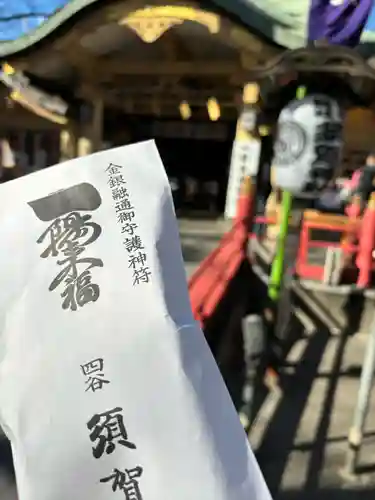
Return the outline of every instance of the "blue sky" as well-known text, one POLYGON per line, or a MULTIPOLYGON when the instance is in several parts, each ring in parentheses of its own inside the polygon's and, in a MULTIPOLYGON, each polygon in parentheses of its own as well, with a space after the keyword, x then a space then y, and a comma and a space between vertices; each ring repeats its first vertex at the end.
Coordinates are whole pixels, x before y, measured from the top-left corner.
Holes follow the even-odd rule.
POLYGON ((7 40, 14 39, 33 29, 45 19, 45 16, 51 15, 56 9, 66 4, 68 0, 0 0, 0 40, 7 40), (30 13, 44 14, 40 17, 29 17, 22 19, 9 20, 3 21, 3 19, 13 15, 26 14, 30 13))
MULTIPOLYGON (((46 16, 50 15, 58 8, 69 2, 69 0, 0 0, 0 40, 10 40, 18 37, 33 29, 44 20, 46 16), (30 17, 22 19, 10 20, 1 20, 15 14, 27 14, 29 13, 39 13, 44 15, 40 17, 30 17)), ((375 31, 375 8, 374 8, 368 22, 367 28, 372 31, 375 31)), ((288 0, 279 0, 283 2, 288 0)))
POLYGON ((367 24, 367 28, 371 31, 374 31, 375 29, 375 9, 374 7, 370 16, 367 24))

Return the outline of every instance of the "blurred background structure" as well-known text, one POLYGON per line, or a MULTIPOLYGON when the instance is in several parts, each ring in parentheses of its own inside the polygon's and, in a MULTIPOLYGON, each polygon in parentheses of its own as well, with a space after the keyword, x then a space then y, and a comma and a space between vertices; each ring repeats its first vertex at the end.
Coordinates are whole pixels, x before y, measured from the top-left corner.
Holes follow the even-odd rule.
MULTIPOLYGON (((188 6, 159 3, 152 4, 90 0, 31 0, 3 1, 0 5, 0 57, 5 64, 1 72, 0 105, 0 130, 2 138, 8 140, 16 158, 19 171, 25 173, 53 164, 63 159, 114 145, 152 137, 156 139, 170 178, 177 208, 186 214, 193 212, 216 217, 225 213, 230 218, 234 216, 239 187, 250 156, 257 154, 257 144, 247 145, 247 158, 244 162, 241 146, 232 148, 248 73, 284 50, 303 46, 306 35, 306 24, 309 0, 282 2, 249 0, 197 2, 188 6)), ((341 167, 342 175, 347 176, 363 163, 375 132, 374 111, 358 106, 347 112, 345 128, 345 149, 341 167)), ((371 55, 375 36, 373 16, 371 14, 358 50, 367 60, 371 55)))

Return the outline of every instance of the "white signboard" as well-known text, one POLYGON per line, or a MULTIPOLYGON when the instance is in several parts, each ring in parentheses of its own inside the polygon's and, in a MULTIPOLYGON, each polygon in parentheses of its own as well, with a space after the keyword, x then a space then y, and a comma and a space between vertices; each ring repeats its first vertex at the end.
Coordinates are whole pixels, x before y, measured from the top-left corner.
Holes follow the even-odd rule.
POLYGON ((225 216, 228 220, 236 216, 238 198, 239 198, 242 182, 245 176, 256 176, 258 170, 261 147, 260 141, 252 137, 246 140, 235 140, 233 147, 226 200, 225 212, 225 216))
POLYGON ((0 408, 1 424, 12 443, 20 500, 117 500, 269 500, 269 494, 221 377, 200 329, 193 319, 189 301, 176 221, 167 178, 153 141, 82 157, 0 186, 0 347, 0 408))

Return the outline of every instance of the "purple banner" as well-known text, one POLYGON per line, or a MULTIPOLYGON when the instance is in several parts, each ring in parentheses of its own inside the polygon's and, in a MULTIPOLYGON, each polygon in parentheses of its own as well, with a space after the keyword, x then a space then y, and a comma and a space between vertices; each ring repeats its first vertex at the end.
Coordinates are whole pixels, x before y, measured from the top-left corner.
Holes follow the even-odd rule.
POLYGON ((325 41, 332 44, 354 47, 359 43, 361 35, 373 6, 373 0, 311 0, 308 27, 308 38, 309 42, 325 41))

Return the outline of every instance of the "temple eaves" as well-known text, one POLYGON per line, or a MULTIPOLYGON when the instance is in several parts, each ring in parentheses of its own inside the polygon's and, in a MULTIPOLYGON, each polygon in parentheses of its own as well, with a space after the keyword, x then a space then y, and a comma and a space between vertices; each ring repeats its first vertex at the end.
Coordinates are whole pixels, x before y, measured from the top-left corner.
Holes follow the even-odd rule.
MULTIPOLYGON (((56 36, 57 32, 64 27, 65 24, 70 24, 76 16, 83 16, 86 10, 94 10, 102 7, 106 0, 72 0, 45 21, 36 29, 28 33, 17 39, 10 41, 0 42, 0 59, 12 58, 22 52, 32 50, 33 46, 43 41, 48 38, 56 36)), ((200 2, 203 8, 212 8, 219 11, 239 24, 265 39, 269 43, 273 43, 278 44, 278 33, 288 28, 282 21, 274 20, 268 12, 260 9, 257 5, 260 1, 244 0, 209 0, 200 2)))

